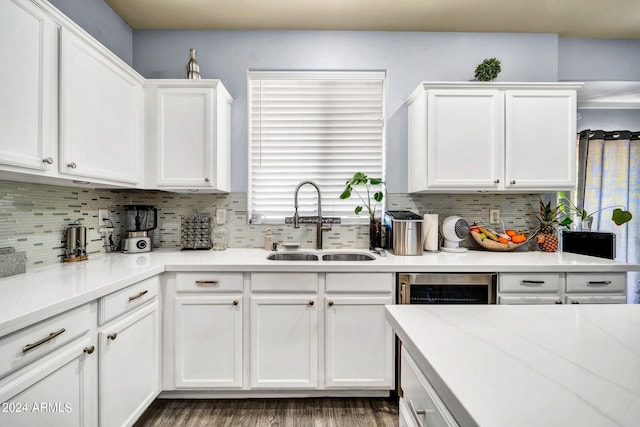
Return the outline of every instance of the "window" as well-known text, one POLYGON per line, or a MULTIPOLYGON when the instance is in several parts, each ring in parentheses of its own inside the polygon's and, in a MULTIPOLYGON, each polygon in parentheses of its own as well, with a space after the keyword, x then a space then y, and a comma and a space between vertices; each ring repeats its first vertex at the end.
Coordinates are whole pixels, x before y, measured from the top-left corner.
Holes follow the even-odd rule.
MULTIPOLYGON (((250 72, 249 106, 250 110, 250 148, 249 159, 250 181, 248 208, 253 222, 283 223, 285 218, 292 216, 294 209, 294 190, 300 181, 309 180, 317 183, 322 193, 323 216, 337 216, 343 218, 357 218, 353 211, 357 204, 355 196, 345 200, 338 199, 346 182, 356 172, 362 172, 372 177, 383 178, 384 72, 250 72)), ((304 186, 299 193, 300 215, 312 215, 316 212, 317 195, 311 186, 304 186)))

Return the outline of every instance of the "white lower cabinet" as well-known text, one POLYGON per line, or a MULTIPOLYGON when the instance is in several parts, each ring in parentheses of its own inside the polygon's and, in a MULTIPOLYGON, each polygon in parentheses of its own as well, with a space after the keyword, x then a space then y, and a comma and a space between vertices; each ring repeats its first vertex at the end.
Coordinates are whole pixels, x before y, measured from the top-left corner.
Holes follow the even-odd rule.
POLYGON ((499 273, 498 292, 498 304, 579 304, 626 303, 626 273, 614 272, 607 273, 499 273))
POLYGON ((160 375, 160 326, 159 305, 157 300, 125 314, 101 328, 98 334, 99 348, 99 385, 100 407, 99 411, 100 425, 104 427, 132 425, 159 393, 160 375))
POLYGON ((401 391, 400 408, 400 425, 427 427, 457 427, 458 424, 428 380, 411 357, 404 347, 402 347, 401 355, 400 380, 401 391))
POLYGON ((178 296, 175 300, 175 327, 174 331, 175 371, 175 386, 180 389, 219 388, 242 388, 242 361, 243 313, 242 294, 239 295, 214 295, 178 296))
POLYGON ((326 294, 324 307, 325 331, 325 388, 376 389, 392 389, 394 385, 394 337, 390 326, 386 321, 384 313, 384 304, 393 304, 393 275, 385 273, 326 273, 326 294))
POLYGON ((251 300, 251 323, 250 338, 251 360, 251 388, 286 389, 315 389, 318 385, 317 357, 318 353, 318 321, 317 294, 299 295, 284 294, 276 296, 252 295, 251 300))
POLYGON ((95 338, 96 312, 95 304, 87 304, 23 329, 0 339, 0 415, 0 426, 58 426, 62 427, 83 426, 96 426, 98 422, 97 413, 98 402, 97 385, 97 375, 98 357, 95 338))

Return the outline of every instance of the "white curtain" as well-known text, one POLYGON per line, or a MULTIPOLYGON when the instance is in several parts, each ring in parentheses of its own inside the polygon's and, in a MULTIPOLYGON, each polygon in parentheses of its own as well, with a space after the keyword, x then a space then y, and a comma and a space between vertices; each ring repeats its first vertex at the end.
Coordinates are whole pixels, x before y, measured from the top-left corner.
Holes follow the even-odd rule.
MULTIPOLYGON (((592 230, 605 231, 616 233, 616 260, 640 264, 640 132, 618 131, 613 132, 597 131, 584 131, 580 133, 579 158, 583 163, 578 167, 582 174, 579 178, 578 197, 583 197, 583 205, 589 214, 602 209, 602 211, 593 215, 594 219, 592 230), (633 214, 633 220, 618 227, 611 219, 613 207, 623 207, 633 214)), ((640 303, 640 273, 628 273, 628 293, 627 302, 632 303, 640 303)))

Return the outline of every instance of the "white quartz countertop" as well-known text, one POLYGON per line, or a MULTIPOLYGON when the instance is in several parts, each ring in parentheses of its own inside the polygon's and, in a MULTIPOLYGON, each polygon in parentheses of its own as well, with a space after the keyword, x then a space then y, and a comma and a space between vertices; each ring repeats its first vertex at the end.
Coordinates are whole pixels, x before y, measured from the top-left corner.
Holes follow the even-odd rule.
POLYGON ((386 315, 397 335, 461 426, 502 427, 565 426, 596 427, 640 425, 640 305, 614 305, 551 305, 547 306, 471 305, 406 305, 386 306, 386 315))
MULTIPOLYGON (((223 251, 192 251, 160 250, 139 254, 127 254, 117 253, 90 256, 89 260, 76 263, 50 265, 29 270, 24 274, 0 279, 0 337, 4 335, 84 303, 92 301, 139 281, 166 271, 202 271, 335 272, 527 272, 535 271, 549 272, 640 271, 640 265, 632 265, 604 259, 566 253, 520 252, 501 253, 497 252, 471 251, 464 253, 426 253, 421 256, 395 256, 389 253, 384 258, 377 255, 375 260, 350 262, 340 261, 272 261, 265 259, 269 252, 261 249, 243 249, 236 248, 223 251)), ((354 250, 359 253, 368 250, 354 250)))

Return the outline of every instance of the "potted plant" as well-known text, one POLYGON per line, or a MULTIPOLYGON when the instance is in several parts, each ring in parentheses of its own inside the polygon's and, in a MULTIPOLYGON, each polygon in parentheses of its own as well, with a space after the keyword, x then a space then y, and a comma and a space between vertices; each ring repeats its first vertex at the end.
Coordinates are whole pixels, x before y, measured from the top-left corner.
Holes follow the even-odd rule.
POLYGON ((605 207, 589 214, 584 208, 579 208, 568 198, 566 196, 564 192, 559 192, 561 207, 561 210, 567 215, 560 223, 561 226, 569 227, 574 221, 571 217, 571 213, 575 214, 576 219, 580 221, 580 228, 590 230, 594 215, 599 212, 609 209, 613 209, 611 220, 618 226, 630 221, 633 217, 631 213, 622 205, 605 207))
POLYGON ((382 180, 378 178, 371 178, 361 172, 357 172, 346 182, 344 191, 339 195, 340 199, 349 199, 354 192, 358 196, 362 204, 355 207, 354 211, 357 216, 366 208, 369 218, 369 246, 371 250, 381 246, 381 220, 376 214, 378 204, 382 202, 384 196, 382 191, 376 191, 372 194, 371 186, 375 186, 383 184, 382 180), (366 190, 366 197, 359 193, 356 187, 364 186, 366 190))
POLYGON ((486 58, 476 67, 474 75, 475 79, 479 81, 491 81, 495 79, 501 71, 501 61, 496 58, 486 58))

